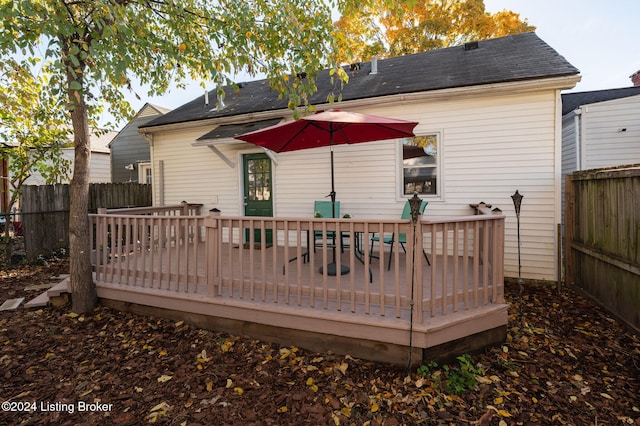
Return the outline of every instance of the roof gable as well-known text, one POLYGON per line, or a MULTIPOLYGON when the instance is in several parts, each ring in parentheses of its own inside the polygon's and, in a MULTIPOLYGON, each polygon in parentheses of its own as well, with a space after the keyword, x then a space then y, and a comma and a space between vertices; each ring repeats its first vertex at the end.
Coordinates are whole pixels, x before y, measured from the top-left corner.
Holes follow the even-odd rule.
POLYGON ((634 87, 600 90, 594 91, 570 93, 562 94, 562 114, 563 116, 573 111, 580 106, 612 100, 624 98, 640 94, 640 86, 634 86, 634 87))
MULTIPOLYGON (((580 72, 533 32, 528 32, 479 42, 470 44, 435 50, 377 61, 377 73, 371 73, 371 62, 361 63, 352 68, 346 67, 350 82, 344 86, 341 92, 344 101, 479 85, 575 75, 580 72)), ((268 79, 239 84, 240 89, 236 92, 225 86, 224 108, 218 111, 214 105, 205 105, 203 95, 143 126, 148 127, 260 112, 287 109, 287 100, 278 98, 278 93, 270 88, 268 79)), ((331 84, 328 69, 318 73, 316 83, 318 90, 310 100, 312 104, 326 103, 327 96, 332 92, 338 95, 339 86, 331 84)), ((208 95, 212 99, 216 99, 215 89, 208 95)))

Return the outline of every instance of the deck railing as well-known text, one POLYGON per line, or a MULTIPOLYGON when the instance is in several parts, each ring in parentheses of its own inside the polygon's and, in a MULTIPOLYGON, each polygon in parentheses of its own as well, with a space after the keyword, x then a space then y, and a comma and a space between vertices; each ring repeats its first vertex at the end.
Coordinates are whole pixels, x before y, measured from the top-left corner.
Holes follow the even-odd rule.
POLYGON ((503 303, 504 215, 458 217, 449 219, 421 221, 341 219, 252 217, 225 217, 213 212, 210 216, 153 216, 145 214, 102 214, 92 215, 96 230, 94 263, 97 282, 199 295, 204 298, 225 299, 272 305, 277 304, 317 311, 402 319, 407 320, 414 305, 414 322, 421 323, 431 318, 494 303, 503 303), (371 244, 372 236, 395 236, 393 244, 371 244), (406 235, 406 256, 400 242, 402 233, 406 235), (332 275, 334 258, 337 272, 332 275), (349 270, 343 275, 339 272, 345 267, 349 270))

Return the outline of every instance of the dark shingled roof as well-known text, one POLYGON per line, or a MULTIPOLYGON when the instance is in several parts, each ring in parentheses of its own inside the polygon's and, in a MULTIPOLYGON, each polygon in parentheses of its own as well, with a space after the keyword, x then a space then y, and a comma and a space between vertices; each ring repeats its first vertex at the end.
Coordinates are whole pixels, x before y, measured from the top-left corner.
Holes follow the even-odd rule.
POLYGON ((562 114, 563 116, 581 106, 584 105, 618 99, 633 96, 640 94, 640 86, 636 87, 631 87, 614 89, 610 89, 593 91, 562 94, 562 114))
MULTIPOLYGON (((349 83, 343 87, 342 100, 352 100, 470 86, 574 75, 579 74, 578 70, 533 32, 529 32, 489 40, 479 41, 476 48, 467 50, 464 45, 393 58, 378 60, 378 74, 371 74, 371 63, 361 63, 358 69, 352 71, 346 66, 346 71, 349 75, 349 83)), ((221 117, 229 117, 242 114, 287 109, 287 99, 278 99, 278 94, 269 87, 268 79, 241 83, 237 93, 230 88, 225 88, 224 108, 217 112, 215 105, 204 106, 204 95, 148 123, 144 127, 149 127, 221 117)), ((324 69, 317 77, 317 93, 309 100, 314 105, 325 103, 327 96, 332 90, 337 94, 339 87, 334 87, 330 82, 328 71, 324 69)), ((216 99, 215 89, 209 95, 209 99, 216 99)))

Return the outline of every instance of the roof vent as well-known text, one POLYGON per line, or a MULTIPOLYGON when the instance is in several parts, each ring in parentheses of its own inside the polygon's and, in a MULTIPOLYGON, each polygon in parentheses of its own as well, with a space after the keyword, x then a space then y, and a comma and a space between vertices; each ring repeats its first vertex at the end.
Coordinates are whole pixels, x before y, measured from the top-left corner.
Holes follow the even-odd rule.
POLYGON ((377 57, 373 57, 371 60, 371 69, 370 74, 377 74, 378 72, 378 66, 377 57))
POLYGON ((471 41, 473 42, 468 42, 464 44, 464 50, 467 51, 474 50, 478 48, 478 41, 471 41))

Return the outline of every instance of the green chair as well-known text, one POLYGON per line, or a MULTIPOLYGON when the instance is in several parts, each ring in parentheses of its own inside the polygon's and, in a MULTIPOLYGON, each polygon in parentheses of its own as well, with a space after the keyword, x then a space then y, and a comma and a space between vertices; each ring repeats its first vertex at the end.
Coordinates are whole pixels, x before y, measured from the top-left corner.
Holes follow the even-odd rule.
MULTIPOLYGON (((391 234, 391 236, 387 237, 383 236, 382 239, 374 234, 371 239, 371 248, 370 253, 373 253, 373 247, 375 242, 386 244, 390 244, 390 249, 388 266, 388 270, 390 270, 393 251, 394 244, 395 240, 395 234, 391 234)), ((409 202, 407 201, 404 206, 403 212, 400 218, 406 220, 411 218, 411 210, 409 202)), ((406 233, 399 233, 398 240, 399 243, 406 255, 406 233)), ((419 210, 419 214, 423 214, 426 207, 428 203, 427 201, 422 201, 419 210)), ((430 265, 429 259, 426 253, 423 248, 423 253, 428 265, 430 265)), ((382 250, 382 246, 380 249, 382 250)))
MULTIPOLYGON (((319 218, 340 218, 340 202, 338 201, 335 202, 335 215, 334 213, 332 203, 331 201, 314 201, 314 217, 319 218)), ((319 244, 315 243, 319 240, 322 241, 323 237, 323 232, 317 229, 314 233, 314 253, 317 247, 322 245, 321 241, 319 244)), ((329 245, 329 247, 335 247, 335 231, 328 231, 326 236, 327 240, 332 240, 332 245, 329 245)))

